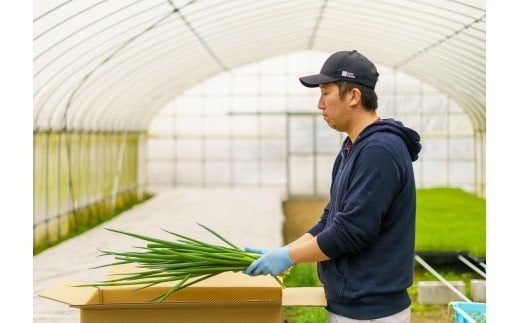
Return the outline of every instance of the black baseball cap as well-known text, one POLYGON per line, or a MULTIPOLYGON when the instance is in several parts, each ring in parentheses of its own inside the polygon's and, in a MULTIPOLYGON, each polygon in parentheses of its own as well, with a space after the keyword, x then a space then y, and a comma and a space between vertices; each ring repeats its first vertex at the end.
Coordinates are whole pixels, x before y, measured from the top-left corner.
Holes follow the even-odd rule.
POLYGON ((374 90, 379 74, 374 64, 368 59, 356 50, 351 51, 340 51, 333 54, 325 61, 319 74, 302 77, 298 78, 302 84, 307 87, 317 87, 321 84, 342 80, 367 86, 374 90))

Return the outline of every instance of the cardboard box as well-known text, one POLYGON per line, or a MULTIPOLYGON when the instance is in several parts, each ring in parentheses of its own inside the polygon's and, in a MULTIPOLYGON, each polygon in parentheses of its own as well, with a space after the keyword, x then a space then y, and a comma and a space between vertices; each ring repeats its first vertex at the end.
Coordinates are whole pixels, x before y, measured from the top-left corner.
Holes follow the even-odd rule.
MULTIPOLYGON (((80 323, 127 323, 200 322, 247 322, 278 323, 283 321, 283 306, 326 306, 323 288, 319 287, 283 288, 271 276, 259 276, 253 277, 240 273, 226 272, 195 284, 172 294, 163 303, 150 303, 149 300, 170 289, 176 282, 165 283, 135 291, 136 286, 99 287, 73 287, 83 283, 64 280, 59 282, 41 293, 40 296, 67 304, 80 310, 80 323)), ((109 274, 128 271, 128 268, 111 269, 109 274)))

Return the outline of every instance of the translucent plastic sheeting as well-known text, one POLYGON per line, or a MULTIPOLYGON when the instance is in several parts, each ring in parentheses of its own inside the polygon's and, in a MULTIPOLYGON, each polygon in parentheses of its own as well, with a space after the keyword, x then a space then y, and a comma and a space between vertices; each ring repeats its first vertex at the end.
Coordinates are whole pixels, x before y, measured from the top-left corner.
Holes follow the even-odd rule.
MULTIPOLYGON (((191 88, 157 112, 150 124, 148 152, 148 181, 152 187, 169 187, 181 185, 210 186, 254 186, 285 185, 289 195, 328 195, 332 164, 345 135, 329 128, 322 118, 317 106, 319 90, 302 87, 297 77, 309 74, 319 69, 330 53, 318 52, 300 52, 258 62, 225 72, 191 88), (206 91, 213 84, 230 83, 225 93, 206 91), (277 86, 263 87, 254 86, 267 78, 277 86), (284 92, 274 93, 279 86, 284 92)), ((383 66, 377 66, 381 76, 376 89, 379 99, 378 115, 394 118, 417 130, 422 138, 423 150, 414 166, 417 187, 451 186, 482 194, 484 187, 485 151, 480 138, 469 115, 454 101, 432 86, 413 77, 383 66)))
MULTIPOLYGON (((485 34, 486 14, 484 1, 369 0, 365 1, 341 0, 244 1, 232 0, 74 0, 62 1, 34 0, 34 130, 63 129, 102 131, 146 130, 155 113, 186 90, 213 76, 263 59, 305 50, 315 50, 330 53, 340 49, 359 49, 378 64, 402 71, 434 86, 460 106, 467 114, 475 129, 485 132, 485 34)), ((253 86, 275 95, 286 90, 273 85, 270 75, 266 76, 253 86)), ((279 108, 271 104, 265 104, 275 111, 279 108)), ((300 71, 301 66, 286 66, 300 71)), ((227 86, 219 84, 223 92, 227 86)))
POLYGON ((140 170, 139 148, 140 134, 116 134, 74 133, 68 134, 56 132, 41 132, 34 135, 35 147, 34 153, 33 218, 33 235, 35 245, 45 242, 49 243, 71 232, 83 223, 93 223, 113 210, 117 203, 128 200, 140 194, 138 189, 143 186, 139 181, 140 170), (90 217, 86 216, 90 211, 90 217))

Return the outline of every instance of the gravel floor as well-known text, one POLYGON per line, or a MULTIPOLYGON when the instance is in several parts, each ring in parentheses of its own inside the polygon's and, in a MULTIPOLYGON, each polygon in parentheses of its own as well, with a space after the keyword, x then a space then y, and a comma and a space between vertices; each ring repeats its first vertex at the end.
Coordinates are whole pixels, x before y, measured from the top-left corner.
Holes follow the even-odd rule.
POLYGON ((282 202, 285 190, 276 188, 228 189, 207 189, 183 188, 158 193, 150 200, 129 210, 117 217, 90 231, 43 252, 33 258, 33 314, 34 322, 43 323, 79 322, 79 310, 57 302, 42 298, 38 294, 60 280, 67 279, 88 282, 100 280, 105 277, 107 269, 88 269, 106 263, 112 259, 104 257, 97 257, 99 249, 126 251, 136 245, 136 239, 116 234, 103 229, 107 227, 163 238, 172 238, 159 229, 162 228, 196 237, 203 241, 218 242, 195 223, 199 223, 209 226, 237 245, 265 248, 277 247, 282 244, 282 229, 283 219, 282 202))

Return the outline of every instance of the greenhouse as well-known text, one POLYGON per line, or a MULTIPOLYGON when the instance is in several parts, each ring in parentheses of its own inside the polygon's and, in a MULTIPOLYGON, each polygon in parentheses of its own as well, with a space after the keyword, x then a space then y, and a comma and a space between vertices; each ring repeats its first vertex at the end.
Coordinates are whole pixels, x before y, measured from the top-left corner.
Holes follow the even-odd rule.
MULTIPOLYGON (((157 234, 157 227, 174 227, 194 235, 202 232, 193 229, 195 221, 205 221, 239 244, 274 248, 284 244, 284 202, 295 200, 319 201, 329 197, 334 159, 348 134, 332 130, 324 121, 319 106, 320 90, 303 87, 298 78, 317 73, 332 52, 356 49, 376 64, 379 76, 375 90, 379 100, 378 116, 401 121, 420 134, 422 149, 413 166, 417 190, 449 189, 486 201, 486 7, 484 1, 453 1, 385 0, 371 1, 308 0, 270 1, 196 0, 94 1, 33 1, 33 232, 35 295, 54 282, 51 277, 75 276, 79 279, 92 279, 87 269, 101 263, 90 258, 98 249, 112 247, 113 236, 100 228, 111 223, 136 231, 157 234), (51 259, 88 245, 91 251, 67 256, 75 264, 53 263, 51 259)), ((77 311, 34 296, 35 322, 68 322, 79 317, 77 311)), ((481 225, 483 252, 477 256, 485 258, 485 213, 481 225)))

